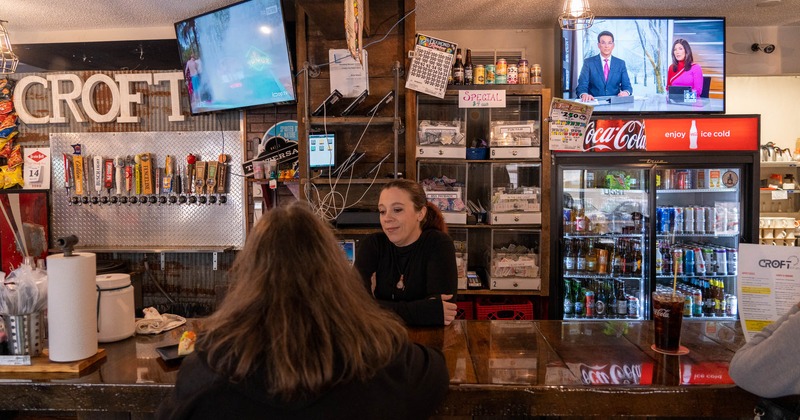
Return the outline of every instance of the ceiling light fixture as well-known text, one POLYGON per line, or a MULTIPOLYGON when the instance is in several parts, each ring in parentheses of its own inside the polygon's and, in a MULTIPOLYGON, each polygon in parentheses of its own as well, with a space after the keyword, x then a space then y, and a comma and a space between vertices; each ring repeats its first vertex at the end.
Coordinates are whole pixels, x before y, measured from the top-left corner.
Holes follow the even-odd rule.
POLYGON ((756 4, 757 7, 769 7, 776 6, 780 4, 781 4, 782 0, 758 0, 756 4))
POLYGON ((594 15, 590 9, 588 2, 588 0, 565 0, 562 13, 559 17, 559 23, 561 28, 567 30, 585 30, 592 26, 594 18, 594 15))
POLYGON ((18 57, 13 52, 7 30, 5 26, 6 21, 0 20, 0 74, 10 74, 15 72, 19 61, 18 57))

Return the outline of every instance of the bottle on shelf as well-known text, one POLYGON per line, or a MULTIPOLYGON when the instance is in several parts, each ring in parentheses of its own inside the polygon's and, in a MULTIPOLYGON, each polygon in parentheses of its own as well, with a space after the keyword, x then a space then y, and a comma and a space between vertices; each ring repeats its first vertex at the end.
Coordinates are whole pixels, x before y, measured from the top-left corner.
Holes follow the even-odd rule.
POLYGON ((456 59, 452 68, 452 72, 453 82, 454 85, 464 85, 464 65, 462 60, 462 56, 461 49, 457 48, 456 59))
POLYGON ((464 85, 470 85, 474 84, 474 76, 473 65, 471 57, 471 50, 466 48, 466 61, 464 64, 464 85))
POLYGON ((661 249, 661 241, 658 241, 655 250, 655 272, 657 276, 663 275, 664 273, 663 267, 664 263, 663 255, 661 249))
POLYGON ((597 284, 596 290, 597 290, 595 297, 595 316, 600 318, 606 317, 607 313, 607 296, 605 290, 605 283, 599 280, 595 283, 597 284))
POLYGON ((576 255, 574 247, 574 240, 566 239, 564 243, 564 253, 563 266, 564 274, 574 274, 576 269, 576 255))
POLYGON ((567 318, 571 317, 573 314, 574 306, 571 288, 571 283, 569 279, 565 277, 564 284, 564 309, 563 307, 564 313, 564 317, 567 318))
POLYGON ((617 305, 616 312, 617 316, 621 317, 625 317, 628 312, 628 302, 627 297, 625 293, 625 286, 624 281, 620 280, 617 289, 617 305))
POLYGON ((576 272, 581 273, 586 273, 586 251, 583 240, 578 240, 578 243, 576 257, 576 272))
POLYGON ((581 280, 576 278, 574 281, 574 296, 573 300, 574 308, 574 315, 577 319, 577 317, 583 317, 585 313, 584 300, 584 293, 581 280))
POLYGON ((585 266, 587 274, 598 274, 598 259, 597 252, 592 239, 589 239, 587 252, 585 258, 585 266))

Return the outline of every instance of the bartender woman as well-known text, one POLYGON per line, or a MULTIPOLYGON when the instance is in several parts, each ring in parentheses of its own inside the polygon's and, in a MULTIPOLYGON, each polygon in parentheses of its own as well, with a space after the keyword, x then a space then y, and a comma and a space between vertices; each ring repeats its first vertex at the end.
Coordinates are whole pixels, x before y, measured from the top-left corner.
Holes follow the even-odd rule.
POLYGON ((410 326, 434 326, 449 325, 457 315, 454 300, 457 290, 457 273, 454 244, 446 232, 446 225, 438 208, 427 200, 422 187, 415 181, 400 179, 386 184, 382 189, 379 200, 379 209, 382 232, 370 235, 360 242, 355 264, 366 284, 381 305, 394 311, 410 326))

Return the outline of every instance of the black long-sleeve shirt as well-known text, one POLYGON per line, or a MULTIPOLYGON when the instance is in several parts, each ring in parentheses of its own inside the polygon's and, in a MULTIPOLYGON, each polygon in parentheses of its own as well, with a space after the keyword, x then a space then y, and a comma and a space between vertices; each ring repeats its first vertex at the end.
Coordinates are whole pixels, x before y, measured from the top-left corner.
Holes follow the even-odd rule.
POLYGON ((404 247, 396 247, 383 232, 370 235, 359 243, 355 263, 367 287, 371 288, 371 277, 375 272, 376 280, 374 295, 381 305, 394 311, 409 325, 416 326, 444 325, 444 317, 440 294, 453 294, 453 302, 457 291, 457 271, 453 241, 446 233, 433 229, 422 231, 420 238, 412 244, 404 247), (403 287, 397 287, 401 274, 403 278, 403 287))

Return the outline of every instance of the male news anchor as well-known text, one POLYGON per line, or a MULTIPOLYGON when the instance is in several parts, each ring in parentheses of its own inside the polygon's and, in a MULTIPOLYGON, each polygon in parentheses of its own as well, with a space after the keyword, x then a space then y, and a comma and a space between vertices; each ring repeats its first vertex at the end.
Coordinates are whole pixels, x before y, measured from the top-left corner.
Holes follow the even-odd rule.
POLYGON ((624 61, 611 55, 614 48, 614 35, 608 31, 603 31, 598 34, 598 47, 601 53, 585 60, 579 77, 576 92, 581 101, 592 101, 597 96, 628 96, 632 94, 632 88, 624 61))

